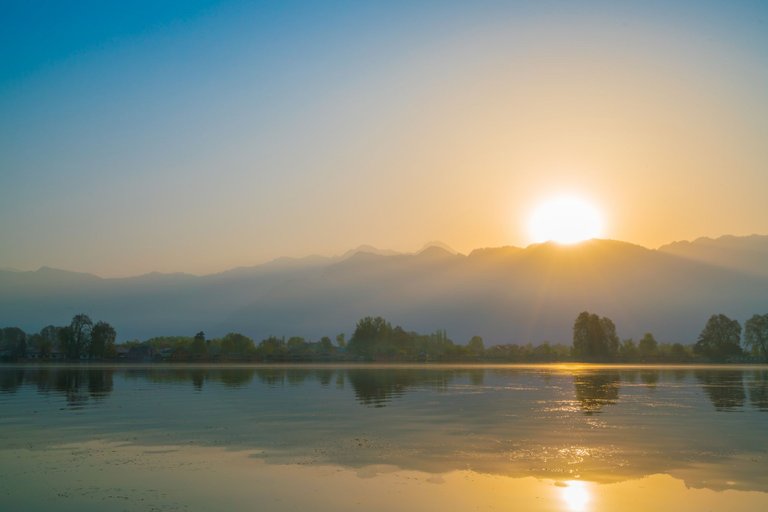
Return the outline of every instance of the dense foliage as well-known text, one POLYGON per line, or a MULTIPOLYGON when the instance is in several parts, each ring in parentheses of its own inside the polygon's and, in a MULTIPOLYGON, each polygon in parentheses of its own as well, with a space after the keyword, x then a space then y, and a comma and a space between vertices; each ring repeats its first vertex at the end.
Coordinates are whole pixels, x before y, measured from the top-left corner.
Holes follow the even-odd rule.
POLYGON ((768 314, 760 315, 755 314, 745 323, 744 334, 744 344, 751 352, 753 356, 757 357, 761 361, 768 362, 768 314))
POLYGON ((710 316, 697 341, 694 346, 694 352, 702 355, 712 361, 724 361, 742 355, 742 350, 740 345, 741 333, 741 327, 738 321, 731 319, 725 315, 720 314, 710 316))
POLYGON ((619 340, 614 323, 608 317, 603 317, 584 311, 578 315, 573 327, 573 355, 580 360, 595 361, 611 361, 615 359, 618 353, 619 345, 619 340))
POLYGON ((18 328, 14 327, 2 329, 0 337, 0 359, 13 361, 26 359, 47 360, 55 359, 78 360, 103 360, 114 359, 116 355, 116 331, 110 324, 101 321, 94 324, 87 314, 79 314, 74 316, 69 325, 65 326, 45 326, 39 333, 28 335, 18 328))

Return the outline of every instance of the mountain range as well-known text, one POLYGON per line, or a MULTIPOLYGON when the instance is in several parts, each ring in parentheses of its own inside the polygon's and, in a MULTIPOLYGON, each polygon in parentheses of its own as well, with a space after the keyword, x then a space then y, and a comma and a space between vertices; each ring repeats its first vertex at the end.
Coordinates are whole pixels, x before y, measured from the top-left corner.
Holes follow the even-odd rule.
POLYGON ((259 340, 270 335, 302 336, 313 340, 343 332, 350 334, 359 318, 379 315, 409 330, 431 332, 444 328, 457 343, 465 343, 472 335, 482 335, 487 345, 502 343, 570 343, 573 320, 584 309, 614 319, 620 337, 639 337, 650 331, 662 342, 693 343, 711 314, 724 313, 743 322, 753 314, 768 312, 768 236, 754 235, 670 243, 655 250, 615 240, 591 240, 576 245, 536 244, 525 248, 513 247, 482 248, 463 256, 436 242, 413 254, 400 254, 364 246, 338 257, 283 258, 261 265, 202 276, 152 273, 128 278, 110 278, 43 267, 35 271, 0 270, 0 326, 17 326, 34 333, 47 324, 66 325, 74 314, 85 312, 95 320, 105 320, 117 328, 119 340, 166 335, 191 335, 201 330, 216 337, 235 330, 259 340))

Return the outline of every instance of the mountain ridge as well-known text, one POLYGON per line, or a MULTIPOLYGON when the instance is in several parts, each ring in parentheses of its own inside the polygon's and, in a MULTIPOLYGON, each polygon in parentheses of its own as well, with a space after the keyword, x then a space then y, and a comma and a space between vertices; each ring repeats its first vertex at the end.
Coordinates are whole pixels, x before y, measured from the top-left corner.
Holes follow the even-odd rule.
POLYGON ((716 265, 721 265, 725 263, 703 257, 698 258, 690 254, 690 248, 716 248, 723 251, 727 248, 749 250, 760 256, 766 255, 766 260, 750 266, 757 266, 768 275, 768 245, 768 235, 751 234, 742 236, 734 235, 722 235, 716 238, 706 237, 699 237, 693 240, 681 240, 664 244, 655 249, 630 242, 612 239, 593 239, 573 244, 561 244, 550 241, 531 244, 525 247, 511 246, 487 247, 477 248, 464 255, 441 241, 430 241, 414 252, 400 252, 388 249, 381 249, 368 244, 362 244, 339 255, 329 256, 314 254, 299 257, 283 256, 258 264, 241 266, 206 274, 194 274, 186 272, 166 272, 152 271, 130 276, 114 277, 106 277, 88 272, 73 271, 44 265, 35 270, 21 270, 9 267, 0 267, 0 274, 7 273, 28 275, 32 273, 38 274, 59 275, 67 274, 93 277, 106 280, 126 280, 138 278, 184 277, 197 278, 205 278, 230 274, 246 273, 269 267, 276 268, 292 268, 304 266, 314 266, 331 265, 350 258, 360 253, 382 256, 408 256, 417 255, 434 248, 439 248, 455 256, 484 257, 492 255, 496 257, 503 253, 519 255, 531 250, 538 250, 542 247, 557 247, 567 250, 576 250, 596 241, 623 244, 648 250, 668 253, 716 265), (753 244, 754 248, 744 248, 745 242, 753 244))
POLYGON ((701 237, 691 241, 679 241, 664 245, 658 248, 660 252, 665 252, 714 265, 740 269, 748 273, 763 276, 768 276, 768 236, 754 234, 745 236, 725 235, 715 238, 701 237))
POLYGON ((416 253, 385 255, 360 250, 344 259, 308 260, 308 264, 262 265, 202 276, 152 273, 130 278, 110 278, 46 268, 20 273, 0 271, 0 326, 17 325, 32 333, 49 324, 65 325, 74 314, 84 312, 115 325, 122 339, 197 332, 201 329, 213 336, 237 330, 258 340, 270 335, 298 335, 311 338, 351 331, 360 317, 378 314, 406 328, 426 332, 444 328, 460 344, 478 333, 490 343, 569 342, 573 318, 586 309, 614 319, 622 337, 639 337, 648 330, 661 341, 693 342, 710 314, 723 312, 742 321, 768 306, 768 276, 756 275, 753 267, 739 268, 736 262, 726 266, 617 240, 593 240, 574 245, 536 244, 524 248, 506 247, 477 249, 464 256, 433 244, 416 253))

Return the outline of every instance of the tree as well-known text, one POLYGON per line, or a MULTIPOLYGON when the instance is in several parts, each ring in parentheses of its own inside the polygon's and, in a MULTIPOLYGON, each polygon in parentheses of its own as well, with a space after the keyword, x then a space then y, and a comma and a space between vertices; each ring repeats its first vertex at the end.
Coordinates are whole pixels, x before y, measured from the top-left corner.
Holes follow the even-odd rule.
POLYGON ((668 347, 668 351, 667 360, 675 362, 683 362, 691 360, 692 356, 689 351, 690 345, 688 349, 683 345, 679 343, 675 343, 668 347))
POLYGON ((201 331, 196 333, 192 342, 190 349, 191 355, 193 359, 201 359, 206 358, 208 350, 208 346, 206 342, 205 333, 201 331))
POLYGON ((761 315, 755 314, 745 323, 744 330, 744 345, 749 348, 752 354, 763 360, 764 362, 768 362, 768 314, 761 315))
MULTIPOLYGON (((59 329, 57 333, 59 346, 60 346, 65 358, 71 358, 71 355, 76 352, 73 347, 74 343, 72 340, 73 338, 72 329, 70 326, 66 326, 59 329)), ((76 357, 79 358, 79 353, 76 357)))
POLYGON ((288 356, 293 360, 303 360, 309 357, 308 345, 305 339, 299 336, 292 336, 287 340, 286 345, 288 356))
POLYGON ((325 336, 320 339, 319 345, 321 354, 328 355, 332 353, 334 349, 333 344, 331 340, 328 336, 325 336))
POLYGON ((347 348, 350 353, 369 358, 384 350, 390 339, 393 330, 391 324, 381 317, 366 317, 358 321, 352 337, 349 341, 347 348))
POLYGON ((93 326, 91 332, 90 357, 96 359, 102 359, 106 357, 114 357, 116 351, 115 347, 116 333, 115 329, 110 324, 100 321, 93 326))
POLYGON ((584 311, 577 316, 573 328, 573 349, 575 357, 587 360, 609 360, 614 359, 618 352, 619 346, 619 339, 616 333, 615 324, 608 317, 603 317, 584 311))
POLYGON ((48 359, 56 348, 60 348, 59 333, 62 328, 51 325, 42 328, 39 334, 38 343, 39 357, 42 359, 48 359))
POLYGON ((69 326, 62 328, 59 332, 59 338, 62 349, 68 359, 77 360, 89 354, 89 347, 91 340, 91 333, 93 324, 90 318, 85 314, 79 314, 74 316, 69 326))
POLYGON ((658 353, 658 344, 654 337, 651 333, 645 333, 644 337, 639 341, 638 346, 638 350, 642 359, 648 359, 656 357, 658 353))
POLYGON ((339 348, 344 349, 346 348, 346 340, 345 333, 339 333, 336 337, 336 341, 339 348))
POLYGON ((13 360, 21 359, 26 357, 27 341, 26 333, 21 329, 17 327, 7 327, 0 330, 0 354, 4 359, 13 360))
POLYGON ((638 356, 638 349, 632 338, 629 338, 622 341, 619 348, 619 355, 622 361, 630 362, 637 360, 638 356))
POLYGON ((252 339, 242 334, 233 332, 226 335, 221 339, 221 347, 222 355, 230 357, 238 357, 242 358, 251 355, 255 350, 255 345, 252 339))
POLYGON ((713 361, 725 361, 727 358, 740 355, 742 352, 740 345, 741 331, 741 327, 738 321, 731 319, 723 314, 712 314, 708 320, 697 341, 694 346, 694 352, 704 356, 713 361))
POLYGON ((485 349, 484 344, 482 337, 475 335, 469 341, 467 345, 467 349, 470 354, 475 357, 479 357, 483 355, 485 349))
POLYGON ((269 361, 274 360, 280 360, 284 359, 286 352, 286 345, 284 340, 274 336, 270 336, 260 342, 256 350, 257 355, 260 360, 265 360, 269 361))

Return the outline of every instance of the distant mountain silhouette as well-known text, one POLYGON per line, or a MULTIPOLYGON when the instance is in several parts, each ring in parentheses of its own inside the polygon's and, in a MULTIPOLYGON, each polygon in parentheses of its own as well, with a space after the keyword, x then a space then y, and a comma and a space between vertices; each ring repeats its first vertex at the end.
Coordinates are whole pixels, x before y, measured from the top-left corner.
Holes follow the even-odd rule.
POLYGON ((660 247, 659 251, 665 252, 690 259, 710 264, 724 267, 762 276, 768 276, 768 235, 755 235, 739 237, 729 235, 714 239, 710 238, 700 238, 691 242, 685 241, 671 243, 660 247))
POLYGON ((428 249, 435 247, 439 248, 454 255, 460 254, 456 250, 444 243, 440 241, 435 240, 427 243, 423 246, 421 250, 417 251, 418 254, 428 249))
POLYGON ((742 322, 755 313, 768 313, 768 272, 752 254, 767 237, 724 237, 732 258, 712 261, 710 245, 699 241, 652 250, 620 241, 594 240, 568 246, 546 243, 523 247, 480 248, 465 256, 432 243, 416 254, 399 254, 362 247, 339 257, 282 260, 205 276, 153 273, 131 278, 103 279, 96 276, 46 268, 31 272, 0 272, 0 326, 17 326, 34 333, 46 324, 66 325, 74 314, 86 311, 92 318, 109 321, 117 328, 120 340, 160 335, 191 334, 202 330, 212 337, 236 330, 259 340, 270 335, 299 335, 313 339, 342 332, 351 333, 358 318, 378 314, 407 329, 428 332, 446 328, 451 339, 463 344, 474 334, 484 337, 486 344, 555 342, 570 343, 573 320, 584 309, 614 319, 620 336, 638 338, 648 330, 663 342, 693 343, 711 313, 724 313, 742 322))
POLYGON ((396 251, 384 249, 379 249, 370 245, 361 245, 356 248, 346 252, 341 256, 335 259, 340 260, 346 259, 353 256, 358 253, 366 253, 379 255, 386 256, 392 256, 401 254, 396 251))

